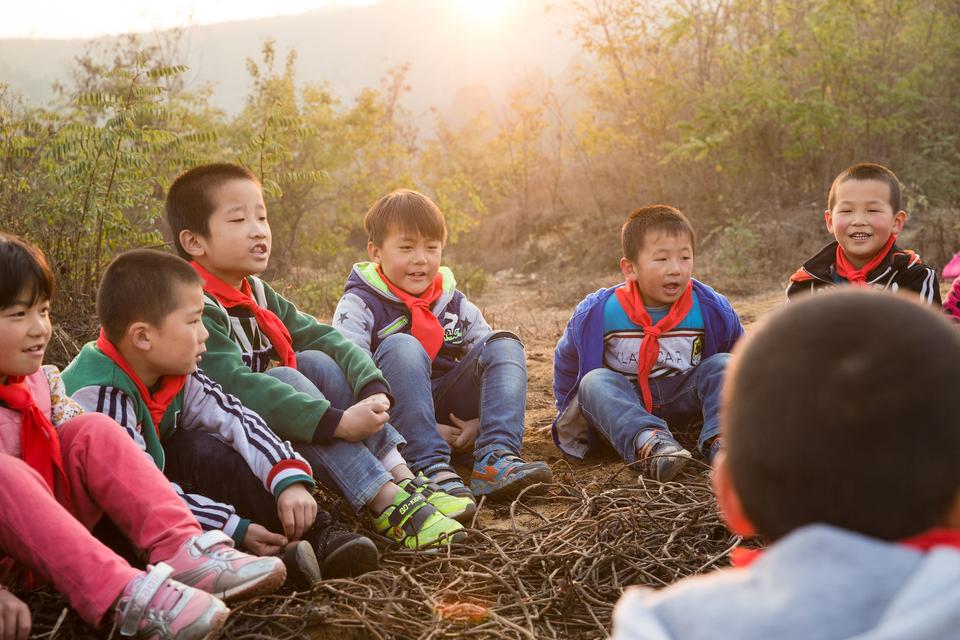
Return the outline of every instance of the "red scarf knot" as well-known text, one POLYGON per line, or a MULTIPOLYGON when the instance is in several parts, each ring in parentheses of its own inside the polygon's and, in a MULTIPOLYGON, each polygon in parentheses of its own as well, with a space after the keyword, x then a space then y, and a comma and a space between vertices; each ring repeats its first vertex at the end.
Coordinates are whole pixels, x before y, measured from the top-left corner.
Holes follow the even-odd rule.
POLYGON ((388 280, 378 264, 377 272, 390 291, 399 298, 411 313, 411 333, 422 345, 432 361, 438 354, 444 342, 444 331, 437 318, 431 311, 431 307, 443 295, 443 276, 438 273, 429 287, 418 296, 412 295, 401 289, 388 280))
POLYGON ((270 310, 260 306, 254 298, 249 282, 244 278, 239 290, 209 272, 194 260, 191 264, 204 280, 204 291, 212 296, 228 309, 236 307, 244 308, 253 313, 257 324, 271 343, 281 364, 287 367, 296 368, 296 353, 293 346, 293 340, 289 331, 280 318, 270 310))
POLYGON ((858 286, 866 286, 866 279, 869 273, 880 265, 896 241, 896 236, 891 234, 886 243, 871 260, 860 268, 856 268, 848 258, 843 250, 842 246, 838 244, 836 254, 836 269, 839 276, 847 280, 852 284, 858 286))
POLYGON ((661 336, 675 327, 683 320, 692 308, 693 281, 689 281, 681 296, 673 303, 665 317, 655 324, 646 309, 636 281, 630 280, 627 284, 616 289, 615 294, 630 321, 643 328, 644 333, 638 356, 638 381, 644 405, 648 412, 653 409, 652 396, 649 384, 649 376, 659 356, 659 348, 658 341, 661 336))

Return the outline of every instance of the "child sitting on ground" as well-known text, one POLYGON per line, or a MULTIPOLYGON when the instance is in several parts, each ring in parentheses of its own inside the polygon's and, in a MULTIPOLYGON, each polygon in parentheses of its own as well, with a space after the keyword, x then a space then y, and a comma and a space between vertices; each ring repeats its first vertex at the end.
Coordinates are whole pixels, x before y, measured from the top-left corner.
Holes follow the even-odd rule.
POLYGON ((808 298, 784 308, 749 336, 734 354, 725 388, 722 425, 726 451, 714 468, 714 490, 730 530, 741 536, 758 535, 772 545, 764 552, 734 554, 734 568, 684 580, 660 592, 630 587, 614 610, 614 637, 619 640, 682 638, 692 640, 722 638, 831 640, 838 639, 955 639, 960 625, 960 442, 955 399, 960 372, 960 334, 941 316, 911 299, 876 292, 848 291, 808 298))
POLYGON ((389 386, 369 356, 334 329, 303 313, 256 276, 268 267, 272 238, 259 181, 248 169, 232 164, 209 164, 189 170, 174 180, 167 197, 166 213, 178 253, 189 261, 204 280, 205 303, 202 322, 210 334, 203 359, 205 373, 263 418, 270 429, 290 441, 311 466, 318 479, 340 492, 357 511, 368 508, 376 531, 407 548, 437 547, 463 536, 462 525, 444 515, 462 513, 466 501, 426 486, 420 487, 408 482, 415 478, 397 449, 405 441, 388 422, 389 386))
POLYGON ((895 291, 903 289, 916 292, 926 304, 940 305, 941 301, 936 271, 922 263, 919 256, 912 251, 902 249, 894 244, 908 217, 902 208, 900 182, 892 171, 878 164, 857 164, 843 171, 835 178, 828 195, 828 207, 824 215, 827 229, 836 239, 803 264, 791 277, 786 292, 788 298, 845 283, 895 291))
POLYGON ((697 447, 711 464, 721 446, 718 419, 721 386, 730 349, 743 332, 742 323, 726 298, 692 277, 696 233, 685 214, 670 206, 652 205, 634 211, 622 225, 620 266, 627 283, 590 293, 576 308, 556 348, 554 363, 554 392, 558 413, 552 428, 556 445, 567 454, 582 459, 595 443, 596 433, 606 440, 634 469, 658 481, 669 481, 690 461, 690 455, 672 436, 669 425, 680 425, 703 419, 697 447))
POLYGON ((525 355, 522 343, 512 333, 491 330, 477 307, 459 290, 450 268, 440 266, 446 230, 442 212, 427 196, 404 188, 381 197, 364 216, 370 261, 354 265, 334 315, 334 327, 373 357, 389 382, 396 401, 391 422, 408 442, 402 453, 413 470, 423 475, 420 481, 436 483, 447 493, 472 500, 464 519, 473 515, 472 499, 488 496, 492 499, 514 496, 527 485, 552 480, 550 468, 543 462, 526 462, 520 458, 527 384, 525 355), (451 447, 470 455, 473 466, 470 490, 451 466, 451 447))
POLYGON ((154 250, 134 250, 117 257, 107 268, 98 290, 97 309, 102 329, 97 342, 87 344, 63 372, 67 392, 87 410, 104 413, 117 421, 173 482, 190 486, 196 492, 185 494, 174 484, 204 528, 221 530, 232 537, 239 547, 264 555, 276 554, 297 540, 284 556, 291 577, 298 588, 307 589, 320 578, 319 557, 325 578, 343 577, 376 568, 378 553, 371 540, 347 531, 329 536, 311 491, 315 485, 310 466, 264 424, 263 420, 196 368, 208 334, 201 321, 204 303, 201 277, 183 259, 154 250), (224 455, 235 461, 230 474, 223 474, 224 455))
POLYGON ((96 627, 116 622, 122 635, 161 640, 205 639, 222 625, 229 611, 218 597, 234 600, 272 592, 284 581, 284 566, 277 558, 258 558, 233 550, 230 538, 203 531, 159 470, 108 417, 84 411, 67 396, 56 367, 40 367, 52 332, 49 311, 54 285, 53 274, 39 248, 17 237, 0 232, 0 401, 0 637, 26 640, 32 623, 27 607, 7 587, 34 586, 43 581, 51 581, 89 625, 96 627), (151 565, 147 572, 136 570, 89 533, 91 529, 103 518, 110 518, 151 565))

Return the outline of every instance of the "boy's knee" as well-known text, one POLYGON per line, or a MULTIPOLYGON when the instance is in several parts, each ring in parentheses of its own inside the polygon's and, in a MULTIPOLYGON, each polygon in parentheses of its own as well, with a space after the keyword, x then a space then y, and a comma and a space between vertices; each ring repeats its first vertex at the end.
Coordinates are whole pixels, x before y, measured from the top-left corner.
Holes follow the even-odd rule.
POLYGON ((726 352, 714 354, 702 361, 698 366, 701 370, 703 374, 714 374, 718 375, 723 373, 728 365, 731 354, 726 352))
POLYGON ((591 394, 605 388, 609 388, 616 380, 614 376, 622 377, 616 372, 603 368, 599 368, 591 371, 584 375, 580 383, 579 390, 579 394, 591 394))
POLYGON ((114 442, 121 440, 132 442, 122 427, 111 418, 104 414, 93 412, 88 412, 68 420, 59 430, 59 435, 62 446, 65 450, 77 441, 92 442, 114 442))
POLYGON ((378 364, 386 359, 408 363, 423 362, 429 363, 430 359, 420 342, 412 334, 398 333, 387 337, 381 342, 376 351, 375 358, 378 364))

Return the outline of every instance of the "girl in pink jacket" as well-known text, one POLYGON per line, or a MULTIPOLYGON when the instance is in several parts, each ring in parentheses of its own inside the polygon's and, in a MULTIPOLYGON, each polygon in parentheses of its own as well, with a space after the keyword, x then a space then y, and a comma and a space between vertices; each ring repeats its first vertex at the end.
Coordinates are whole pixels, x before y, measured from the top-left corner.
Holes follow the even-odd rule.
POLYGON ((202 533, 201 528, 159 470, 111 420, 100 413, 87 414, 65 394, 57 368, 40 366, 51 335, 49 311, 54 282, 52 272, 39 248, 15 236, 0 232, 0 640, 26 640, 32 624, 27 606, 11 591, 50 582, 92 627, 116 621, 122 635, 143 638, 182 640, 208 637, 222 625, 230 609, 220 599, 232 600, 272 591, 282 583, 286 572, 280 559, 249 556, 232 549, 232 541, 218 532, 202 533), (89 533, 98 522, 107 516, 142 554, 151 567, 147 573, 134 568, 89 533))

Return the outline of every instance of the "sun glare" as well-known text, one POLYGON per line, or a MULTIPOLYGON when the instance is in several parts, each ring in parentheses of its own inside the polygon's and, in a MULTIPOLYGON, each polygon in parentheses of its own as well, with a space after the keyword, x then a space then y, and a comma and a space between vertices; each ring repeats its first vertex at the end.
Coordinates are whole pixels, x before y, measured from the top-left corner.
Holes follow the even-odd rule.
POLYGON ((458 4, 460 8, 471 21, 477 24, 486 26, 491 25, 501 20, 515 0, 458 0, 458 4))

